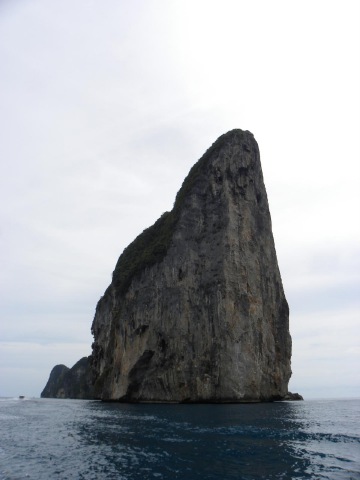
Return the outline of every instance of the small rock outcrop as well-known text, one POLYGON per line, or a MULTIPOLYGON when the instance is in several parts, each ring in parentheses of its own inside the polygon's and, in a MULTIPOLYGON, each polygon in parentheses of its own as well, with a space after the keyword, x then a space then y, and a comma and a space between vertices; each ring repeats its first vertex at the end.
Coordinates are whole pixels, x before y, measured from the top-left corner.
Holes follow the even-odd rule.
POLYGON ((92 383, 92 375, 88 357, 82 357, 71 369, 64 365, 56 365, 52 370, 48 381, 44 389, 41 394, 41 398, 60 398, 83 399, 90 399, 94 398, 94 393, 92 383))
POLYGON ((291 401, 300 401, 304 400, 303 396, 298 393, 296 393, 288 392, 285 396, 285 397, 280 400, 291 401))
POLYGON ((124 251, 116 265, 111 283, 98 303, 92 327, 94 339, 91 361, 94 377, 95 396, 105 400, 133 402, 254 402, 284 399, 288 392, 288 382, 291 375, 291 339, 289 331, 289 309, 284 293, 276 256, 267 197, 262 174, 258 145, 250 131, 234 130, 220 137, 193 167, 177 195, 172 212, 165 212, 158 221, 135 239, 124 251))

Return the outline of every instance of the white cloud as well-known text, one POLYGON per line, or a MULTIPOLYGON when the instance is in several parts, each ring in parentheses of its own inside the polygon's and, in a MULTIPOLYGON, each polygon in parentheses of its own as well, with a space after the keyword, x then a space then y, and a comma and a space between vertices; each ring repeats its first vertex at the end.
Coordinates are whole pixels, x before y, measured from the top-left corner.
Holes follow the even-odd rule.
POLYGON ((292 368, 295 373, 294 378, 290 383, 290 389, 299 390, 309 397, 325 397, 360 396, 360 378, 358 367, 360 351, 359 344, 359 308, 355 309, 340 309, 334 312, 333 310, 296 315, 292 316, 291 327, 293 338, 293 351, 292 368))

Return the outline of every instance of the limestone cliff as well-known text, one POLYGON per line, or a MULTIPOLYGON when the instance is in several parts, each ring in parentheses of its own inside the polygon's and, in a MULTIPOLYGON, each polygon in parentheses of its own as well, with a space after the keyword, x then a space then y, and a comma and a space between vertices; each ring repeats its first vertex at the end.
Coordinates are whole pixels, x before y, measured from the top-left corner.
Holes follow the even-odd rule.
POLYGON ((91 361, 94 375, 96 396, 106 400, 145 402, 229 402, 266 401, 286 397, 291 370, 291 338, 289 332, 289 313, 277 262, 267 197, 263 179, 257 142, 249 131, 233 130, 220 137, 193 167, 177 195, 173 210, 164 214, 153 226, 146 230, 128 246, 118 260, 111 283, 98 303, 92 327, 94 339, 91 361))
POLYGON ((71 369, 64 365, 56 365, 52 370, 48 381, 44 389, 41 394, 41 398, 61 398, 84 399, 90 399, 94 398, 91 369, 89 363, 88 357, 82 357, 71 369))

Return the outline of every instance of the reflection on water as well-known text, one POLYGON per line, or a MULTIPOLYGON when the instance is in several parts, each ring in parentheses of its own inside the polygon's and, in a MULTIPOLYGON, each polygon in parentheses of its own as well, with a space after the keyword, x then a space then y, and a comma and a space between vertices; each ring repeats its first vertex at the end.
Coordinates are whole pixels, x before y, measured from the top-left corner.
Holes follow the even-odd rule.
POLYGON ((360 401, 324 401, 239 405, 132 405, 83 401, 55 400, 34 400, 22 402, 0 402, 0 480, 20 478, 43 479, 122 479, 126 480, 149 479, 212 479, 233 480, 309 479, 354 480, 360 478, 359 441, 360 401))
MULTIPOLYGON (((313 478, 316 474, 320 478, 346 478, 335 476, 339 471, 343 471, 347 459, 338 454, 338 446, 347 441, 354 442, 353 436, 347 439, 342 430, 334 435, 334 424, 325 422, 325 432, 319 419, 324 417, 323 406, 319 403, 317 407, 309 409, 306 403, 290 403, 243 405, 133 405, 88 403, 89 415, 96 424, 79 425, 79 432, 85 443, 97 445, 106 445, 108 450, 108 460, 117 471, 131 472, 131 478, 141 478, 141 472, 151 471, 165 478, 186 472, 189 479, 212 478, 242 478, 313 478), (330 470, 326 476, 321 477, 322 472, 330 470)), ((330 420, 332 415, 328 412, 330 420)))

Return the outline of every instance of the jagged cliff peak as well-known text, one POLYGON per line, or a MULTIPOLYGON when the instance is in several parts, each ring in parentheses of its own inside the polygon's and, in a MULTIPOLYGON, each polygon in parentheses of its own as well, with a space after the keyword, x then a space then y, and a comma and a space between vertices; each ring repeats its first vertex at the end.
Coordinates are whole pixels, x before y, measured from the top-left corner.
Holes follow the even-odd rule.
POLYGON ((130 285, 132 278, 142 271, 143 269, 161 261, 165 256, 171 241, 173 232, 179 218, 181 210, 187 195, 193 187, 201 173, 206 168, 206 164, 211 161, 211 157, 228 143, 234 141, 242 143, 242 148, 250 152, 251 144, 253 141, 253 134, 248 131, 243 131, 239 129, 234 129, 220 136, 205 153, 194 165, 185 179, 176 197, 172 211, 163 213, 159 219, 150 227, 144 230, 129 246, 125 248, 116 265, 113 275, 113 283, 119 293, 124 293, 130 285))
POLYGON ((172 211, 164 213, 153 226, 145 230, 124 250, 115 267, 111 284, 98 303, 92 327, 94 339, 91 361, 95 380, 95 394, 104 400, 182 402, 186 401, 233 402, 270 400, 285 397, 290 376, 291 342, 288 319, 289 314, 277 262, 266 192, 263 180, 257 143, 249 131, 233 130, 220 137, 191 169, 176 197, 172 211))

